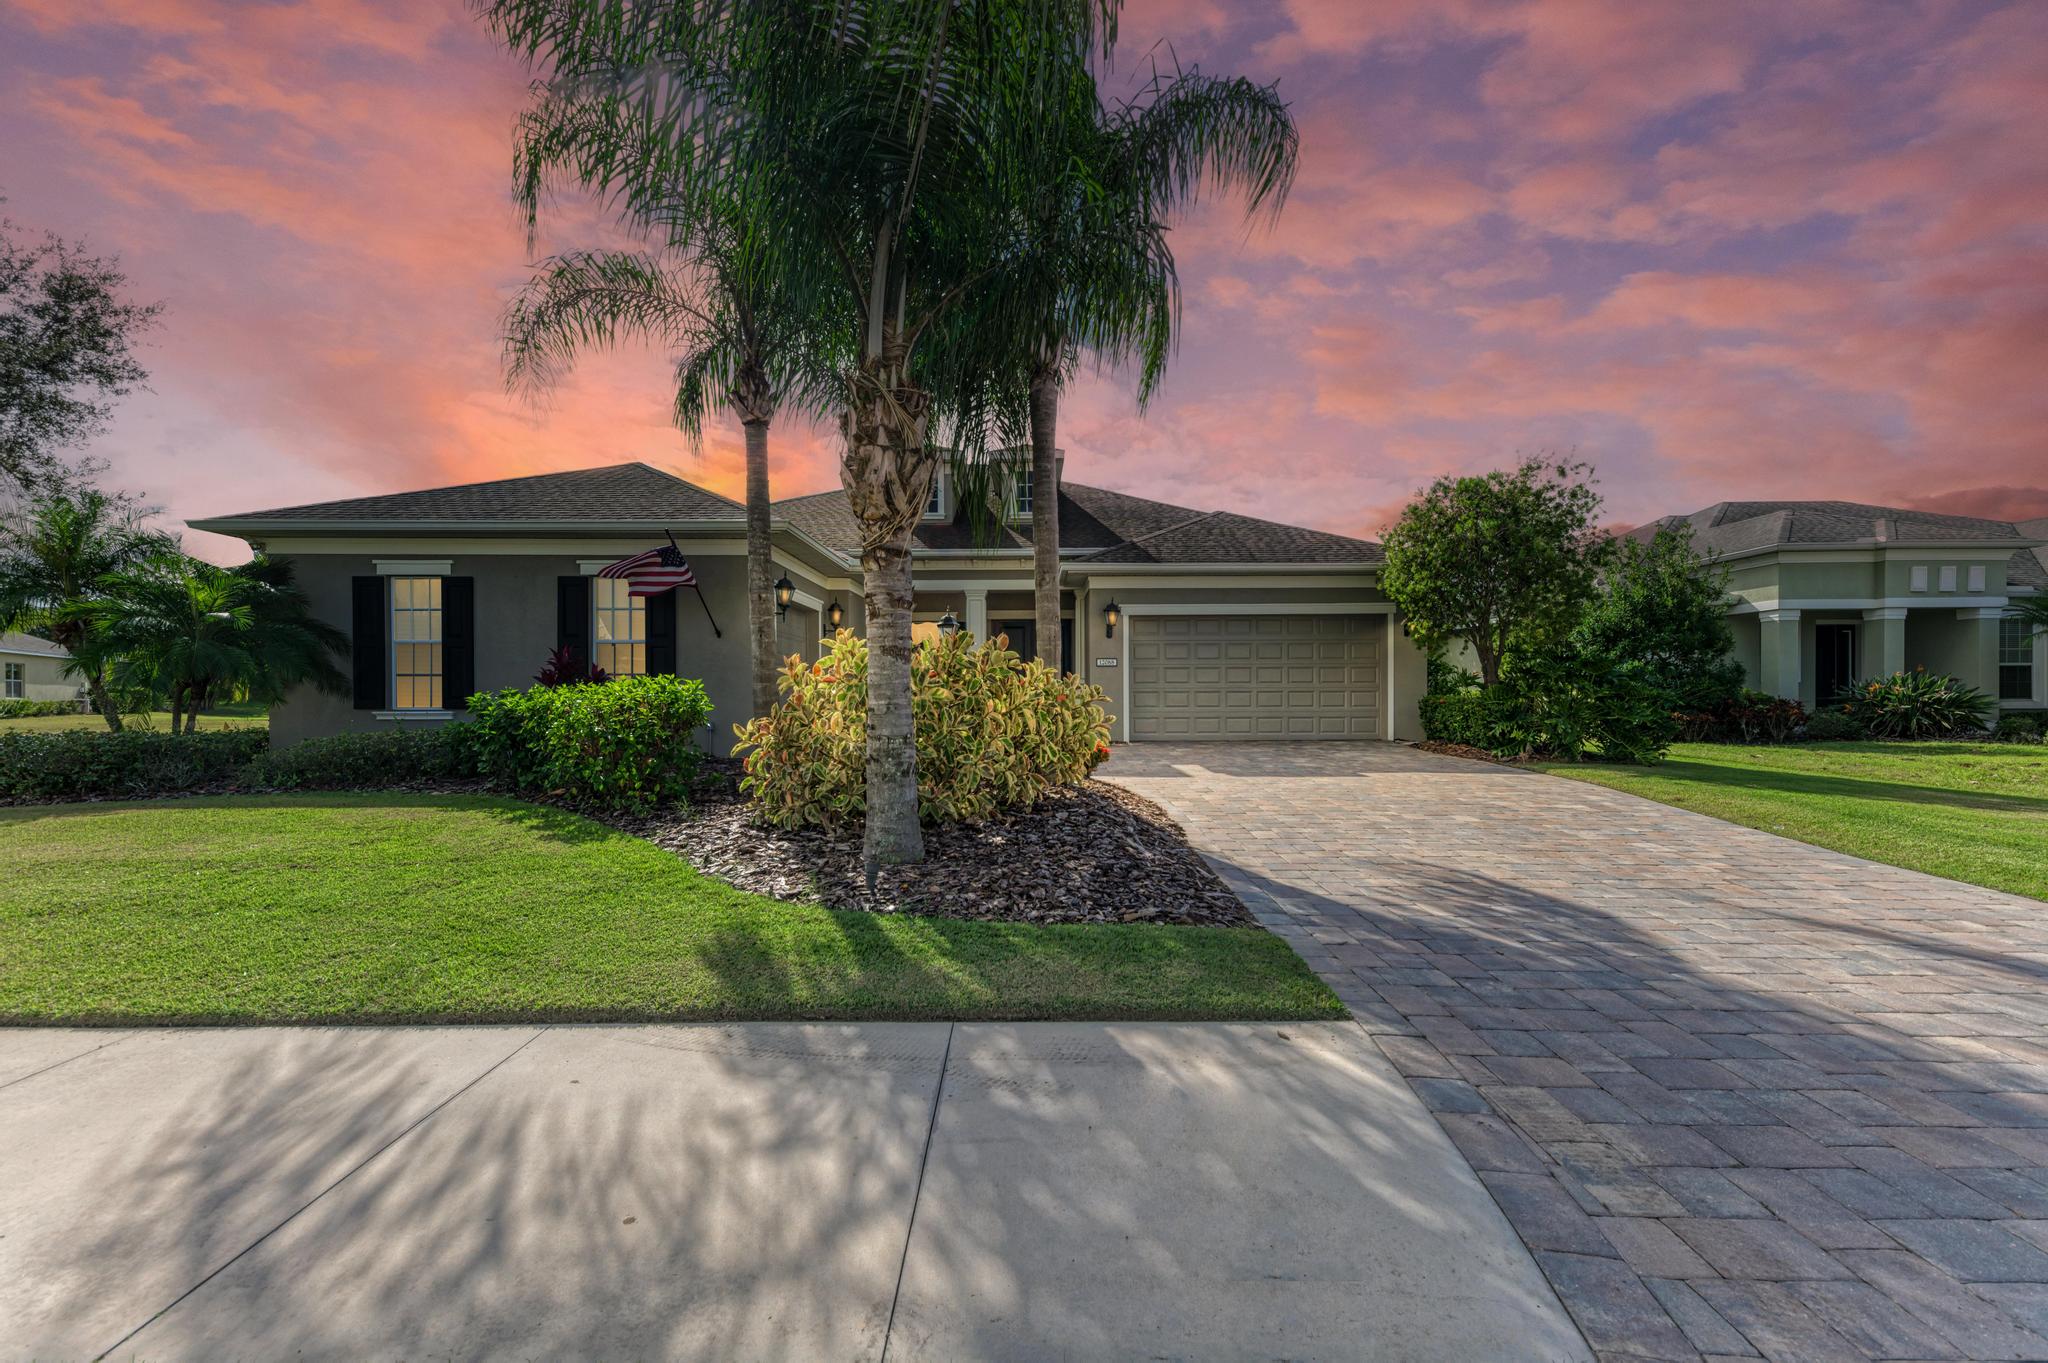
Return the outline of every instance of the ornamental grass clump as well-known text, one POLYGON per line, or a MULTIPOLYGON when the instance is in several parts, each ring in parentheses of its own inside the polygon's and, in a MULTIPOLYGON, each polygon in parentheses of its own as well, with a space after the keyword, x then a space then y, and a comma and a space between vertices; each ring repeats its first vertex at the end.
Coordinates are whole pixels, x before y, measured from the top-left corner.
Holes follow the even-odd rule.
MULTIPOLYGON (((982 645, 957 635, 924 643, 912 652, 912 700, 920 817, 930 821, 978 820, 1008 809, 1030 807, 1054 786, 1079 784, 1108 754, 1108 722, 1102 690, 1039 662, 1021 660, 1002 637, 982 645)), ((741 786, 763 819, 779 826, 832 825, 864 815, 867 642, 842 629, 815 664, 791 657, 777 683, 783 698, 769 714, 734 728, 746 764, 741 786)))

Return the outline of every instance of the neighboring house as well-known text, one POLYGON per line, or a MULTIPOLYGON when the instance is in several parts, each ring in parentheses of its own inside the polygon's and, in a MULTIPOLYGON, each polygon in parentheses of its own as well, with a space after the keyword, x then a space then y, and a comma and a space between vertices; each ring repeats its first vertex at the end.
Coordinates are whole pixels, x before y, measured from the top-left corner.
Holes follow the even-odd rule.
MULTIPOLYGON (((616 672, 671 672, 703 679, 716 707, 710 746, 723 753, 750 703, 743 506, 641 463, 192 520, 293 563, 317 613, 353 638, 353 695, 334 698, 303 689, 273 712, 271 731, 280 741, 381 725, 448 720, 472 691, 527 685, 557 645, 616 672), (598 569, 672 536, 691 563, 705 600, 685 589, 637 602, 598 569)), ((1414 739, 1426 667, 1377 587, 1377 544, 1226 512, 1205 512, 1069 483, 1061 487, 1063 655, 1069 667, 1108 691, 1115 739, 1414 739)), ((942 475, 914 541, 915 632, 929 634, 948 614, 979 638, 1005 632, 1020 653, 1033 651, 1029 475, 1005 487, 1004 505, 976 520, 942 475)), ((772 532, 777 570, 793 587, 779 638, 784 652, 812 659, 834 619, 859 632, 863 621, 858 526, 837 490, 775 503, 772 532)))
POLYGON ((0 632, 0 700, 57 701, 77 701, 81 695, 81 685, 77 678, 65 673, 71 657, 65 650, 46 640, 21 632, 0 632))
POLYGON ((2011 602, 2048 589, 2048 520, 2017 523, 1842 502, 1723 502, 1686 516, 1668 517, 1632 532, 1642 538, 1661 528, 1691 523, 1695 549, 1728 570, 1736 651, 1754 687, 1813 706, 1860 678, 1916 669, 1952 675, 1998 698, 2003 709, 2033 709, 2048 704, 2048 639, 2036 638, 2010 611, 2011 602))

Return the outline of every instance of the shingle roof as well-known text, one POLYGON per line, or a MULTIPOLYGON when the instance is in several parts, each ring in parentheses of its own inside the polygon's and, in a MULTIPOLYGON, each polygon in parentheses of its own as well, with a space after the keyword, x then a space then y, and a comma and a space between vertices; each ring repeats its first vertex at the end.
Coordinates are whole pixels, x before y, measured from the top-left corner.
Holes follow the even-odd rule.
POLYGON ((1796 546, 1935 542, 1978 543, 2029 538, 2011 522, 1838 501, 1784 501, 1776 502, 1722 502, 1686 516, 1668 516, 1632 532, 1641 537, 1681 522, 1693 525, 1695 543, 1703 552, 1725 554, 1776 546, 1796 546))
MULTIPOLYGON (((2008 578, 2012 583, 2027 585, 2043 590, 2048 590, 2048 542, 2034 548, 2027 554, 2017 555, 2008 569, 2008 578)), ((2015 523, 2016 528, 2027 538, 2048 541, 2048 516, 2015 523)))
MULTIPOLYGON (((1063 550, 1088 563, 1160 564, 1181 563, 1377 563, 1384 556, 1374 543, 1224 512, 1204 512, 1081 484, 1067 483, 1061 486, 1060 533, 1063 550)), ((859 528, 840 490, 777 501, 775 513, 825 546, 848 556, 859 553, 859 528)), ((913 534, 914 548, 923 550, 1024 549, 1031 547, 1029 534, 1009 525, 981 534, 963 517, 950 521, 920 522, 913 534)))
POLYGON ((0 634, 0 652, 37 655, 63 659, 70 656, 65 649, 45 639, 18 631, 8 631, 0 634))
POLYGON ((205 521, 208 527, 231 528, 234 522, 306 521, 597 522, 727 519, 745 515, 741 504, 643 463, 634 463, 240 513, 205 521))

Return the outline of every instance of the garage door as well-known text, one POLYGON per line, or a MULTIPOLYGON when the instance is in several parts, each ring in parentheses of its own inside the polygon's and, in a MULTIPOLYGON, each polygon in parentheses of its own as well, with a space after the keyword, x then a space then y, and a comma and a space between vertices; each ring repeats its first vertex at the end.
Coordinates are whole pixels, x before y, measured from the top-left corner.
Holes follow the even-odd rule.
POLYGON ((1291 740, 1371 739, 1380 737, 1380 650, 1385 628, 1383 617, 1351 615, 1137 616, 1130 617, 1129 733, 1137 740, 1291 740))

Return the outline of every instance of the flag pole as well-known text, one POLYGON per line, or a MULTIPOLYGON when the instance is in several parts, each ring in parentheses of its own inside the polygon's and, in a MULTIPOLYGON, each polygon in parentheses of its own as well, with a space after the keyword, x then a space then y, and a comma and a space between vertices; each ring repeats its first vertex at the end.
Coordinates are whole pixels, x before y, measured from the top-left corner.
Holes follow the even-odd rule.
MULTIPOLYGON (((710 609, 699 584, 695 580, 695 575, 692 571, 692 586, 699 599, 701 605, 714 632, 714 637, 722 640, 722 633, 710 609)), ((671 531, 664 530, 671 546, 680 554, 680 548, 671 531)))

